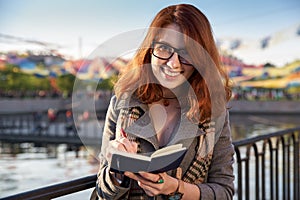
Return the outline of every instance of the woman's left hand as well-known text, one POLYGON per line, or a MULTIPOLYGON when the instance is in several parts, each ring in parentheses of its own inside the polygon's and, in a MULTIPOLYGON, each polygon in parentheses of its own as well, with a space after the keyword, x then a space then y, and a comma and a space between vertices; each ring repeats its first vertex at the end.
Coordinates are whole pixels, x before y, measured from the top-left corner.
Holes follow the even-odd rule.
POLYGON ((178 181, 176 178, 169 176, 166 172, 162 173, 156 174, 145 172, 140 172, 137 174, 135 174, 131 172, 125 172, 125 175, 132 179, 136 180, 141 188, 143 189, 148 196, 155 196, 160 194, 164 194, 167 195, 173 192, 175 192, 178 186, 178 181), (163 181, 159 180, 162 179, 163 181))

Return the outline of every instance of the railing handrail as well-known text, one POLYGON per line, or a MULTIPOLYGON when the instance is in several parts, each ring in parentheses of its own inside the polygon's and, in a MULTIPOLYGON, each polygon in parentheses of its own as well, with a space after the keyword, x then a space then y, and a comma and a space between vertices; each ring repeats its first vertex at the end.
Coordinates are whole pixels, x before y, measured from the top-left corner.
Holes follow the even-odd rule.
MULTIPOLYGON (((21 193, 6 197, 5 197, 0 200, 6 200, 33 199, 31 200, 38 199, 49 199, 67 195, 95 187, 97 176, 96 174, 77 179, 48 186, 33 190, 21 193)), ((239 152, 237 147, 249 145, 262 140, 267 140, 273 137, 280 137, 286 134, 289 134, 298 131, 298 135, 297 144, 299 144, 299 140, 300 130, 300 126, 298 127, 292 128, 271 133, 263 135, 237 141, 233 142, 234 147, 238 154, 239 152)), ((299 189, 297 191, 296 197, 298 197, 299 189)), ((298 174, 295 180, 299 179, 298 174)), ((296 187, 300 187, 299 184, 296 184, 296 187)), ((298 156, 297 162, 300 160, 298 156)), ((297 170, 299 170, 299 165, 297 170)))
POLYGON ((252 137, 246 139, 242 139, 237 141, 234 141, 233 144, 236 147, 244 146, 246 145, 260 141, 262 141, 268 139, 272 137, 276 137, 285 135, 285 134, 293 132, 298 131, 300 130, 300 126, 297 126, 297 127, 286 129, 278 131, 272 133, 266 134, 261 135, 252 137))
POLYGON ((241 200, 244 199, 291 199, 298 200, 300 196, 299 157, 300 151, 299 147, 300 133, 300 127, 297 127, 283 130, 238 141, 233 142, 235 148, 237 169, 238 173, 236 178, 237 182, 237 199, 241 200), (240 150, 243 150, 243 157, 240 150))
POLYGON ((74 193, 95 187, 96 180, 97 176, 95 173, 94 175, 90 175, 85 177, 80 178, 69 181, 56 184, 36 189, 30 191, 24 192, 10 196, 0 199, 3 200, 13 200, 28 199, 32 200, 37 199, 35 200, 46 199, 50 199, 59 197, 74 193))

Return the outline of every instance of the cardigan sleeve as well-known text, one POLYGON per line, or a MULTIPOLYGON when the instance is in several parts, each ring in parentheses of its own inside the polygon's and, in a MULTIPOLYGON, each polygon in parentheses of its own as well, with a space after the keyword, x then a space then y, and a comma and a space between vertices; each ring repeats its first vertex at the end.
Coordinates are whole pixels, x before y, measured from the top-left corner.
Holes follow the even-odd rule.
POLYGON ((225 200, 226 199, 232 199, 234 194, 234 182, 233 184, 234 178, 233 169, 234 157, 233 159, 234 153, 234 149, 231 138, 231 134, 228 110, 227 112, 223 128, 222 128, 220 136, 215 145, 214 148, 212 160, 208 173, 207 182, 202 184, 197 184, 200 190, 201 200, 221 199, 225 200))
POLYGON ((115 139, 116 125, 119 113, 115 108, 116 106, 116 98, 114 95, 111 99, 106 116, 104 128, 103 132, 102 141, 101 151, 99 156, 100 162, 100 167, 96 184, 96 191, 99 198, 100 199, 108 199, 110 200, 115 199, 119 199, 126 194, 129 189, 130 188, 126 188, 114 185, 111 179, 110 173, 109 172, 109 168, 105 156, 109 141, 115 139))

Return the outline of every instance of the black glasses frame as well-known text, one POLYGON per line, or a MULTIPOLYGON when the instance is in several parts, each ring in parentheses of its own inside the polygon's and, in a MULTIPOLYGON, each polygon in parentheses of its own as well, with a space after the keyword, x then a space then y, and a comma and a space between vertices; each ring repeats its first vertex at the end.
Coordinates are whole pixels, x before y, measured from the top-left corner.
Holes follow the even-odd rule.
POLYGON ((180 55, 180 51, 184 50, 183 49, 179 49, 171 46, 165 43, 161 42, 154 42, 156 41, 152 42, 152 47, 151 51, 152 55, 160 59, 165 60, 169 60, 174 54, 176 52, 178 56, 179 60, 181 64, 193 66, 193 64, 192 64, 187 61, 189 63, 187 63, 181 60, 184 59, 184 60, 186 59, 181 56, 180 55), (157 44, 161 44, 166 46, 170 48, 171 50, 172 48, 172 52, 171 54, 168 58, 164 58, 159 56, 154 53, 154 45, 157 44))

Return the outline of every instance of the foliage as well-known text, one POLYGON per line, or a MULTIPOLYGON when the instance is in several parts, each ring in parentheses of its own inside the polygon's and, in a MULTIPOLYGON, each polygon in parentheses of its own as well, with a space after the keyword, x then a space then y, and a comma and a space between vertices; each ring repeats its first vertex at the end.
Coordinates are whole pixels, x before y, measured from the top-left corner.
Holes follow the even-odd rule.
POLYGON ((13 65, 7 65, 6 69, 0 71, 0 88, 4 91, 12 91, 10 90, 19 91, 26 91, 45 90, 50 90, 50 84, 47 77, 41 78, 31 74, 23 73, 17 66, 13 65))
MULTIPOLYGON (((10 64, 6 64, 6 68, 0 71, 0 90, 5 91, 35 91, 39 90, 50 91, 52 90, 50 82, 48 77, 37 77, 33 74, 23 73, 18 66, 10 64)), ((60 76, 56 78, 56 85, 59 90, 63 93, 68 95, 72 93, 74 84, 76 77, 71 74, 66 74, 60 76)), ((117 79, 117 74, 109 78, 101 80, 97 85, 97 90, 113 90, 114 83, 117 79)), ((92 84, 96 84, 88 81, 83 81, 82 79, 81 83, 85 88, 92 84)))
POLYGON ((100 90, 111 90, 109 91, 113 90, 114 84, 115 83, 117 79, 117 75, 114 75, 109 78, 107 79, 104 79, 98 84, 97 89, 100 90))
POLYGON ((57 85, 60 90, 61 91, 68 94, 71 94, 72 92, 75 79, 75 76, 71 74, 65 74, 67 75, 62 75, 58 77, 57 78, 57 85))

